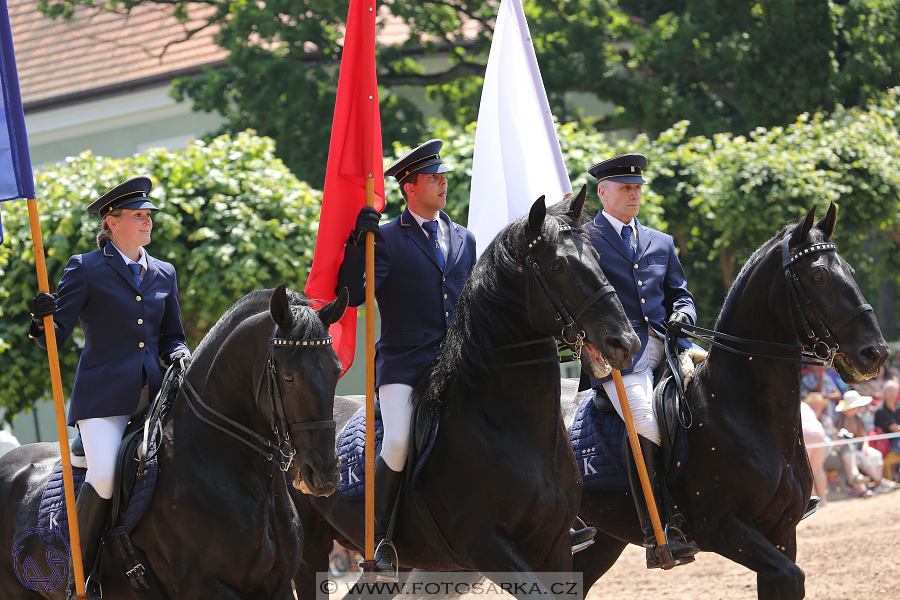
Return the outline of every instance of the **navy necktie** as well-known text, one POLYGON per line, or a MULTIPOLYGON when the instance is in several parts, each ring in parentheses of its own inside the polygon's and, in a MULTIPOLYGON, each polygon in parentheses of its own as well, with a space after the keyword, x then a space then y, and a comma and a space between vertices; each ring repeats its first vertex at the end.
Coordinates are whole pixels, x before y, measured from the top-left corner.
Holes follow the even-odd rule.
POLYGON ((133 276, 136 285, 139 290, 141 283, 141 278, 140 276, 142 268, 140 264, 132 263, 127 265, 133 276))
POLYGON ((626 246, 628 250, 630 258, 633 260, 635 255, 635 251, 634 242, 632 236, 632 229, 630 225, 626 225, 622 227, 621 234, 622 239, 626 246))
POLYGON ((442 271, 445 267, 445 260, 442 249, 439 246, 437 234, 438 225, 437 221, 425 221, 422 225, 423 229, 427 232, 434 247, 433 252, 435 253, 435 257, 442 271))

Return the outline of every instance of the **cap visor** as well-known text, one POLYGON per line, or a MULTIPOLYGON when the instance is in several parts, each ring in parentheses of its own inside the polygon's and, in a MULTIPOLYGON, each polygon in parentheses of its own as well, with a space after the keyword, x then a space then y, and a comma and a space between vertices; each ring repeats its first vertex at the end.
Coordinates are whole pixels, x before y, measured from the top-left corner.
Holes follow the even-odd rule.
POLYGON ((614 176, 599 180, 600 181, 609 181, 625 183, 641 184, 645 184, 647 183, 642 177, 638 176, 614 176))
POLYGON ((158 208, 145 198, 136 198, 135 200, 121 205, 116 207, 116 209, 137 210, 146 209, 155 210, 159 210, 158 208))

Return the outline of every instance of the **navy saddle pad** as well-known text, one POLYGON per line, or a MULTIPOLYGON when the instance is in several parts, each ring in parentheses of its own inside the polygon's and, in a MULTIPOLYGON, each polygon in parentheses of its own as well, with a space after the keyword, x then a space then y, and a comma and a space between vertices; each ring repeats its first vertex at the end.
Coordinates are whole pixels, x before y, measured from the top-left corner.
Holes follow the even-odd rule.
MULTIPOLYGON (((48 545, 59 544, 63 542, 54 528, 59 524, 59 530, 65 537, 65 542, 69 543, 69 531, 61 461, 56 467, 47 484, 42 496, 38 517, 38 526, 42 528, 40 534, 43 541, 48 545)), ((156 486, 158 474, 158 462, 155 456, 155 440, 151 439, 149 443, 148 456, 154 456, 145 463, 145 470, 142 477, 136 477, 132 493, 125 511, 124 525, 129 534, 147 511, 156 486)), ((87 469, 72 467, 76 499, 86 478, 87 469)))
MULTIPOLYGON (((345 499, 353 501, 365 499, 365 438, 366 434, 365 413, 365 408, 361 408, 350 420, 344 428, 340 436, 338 444, 338 452, 341 462, 341 479, 339 487, 340 493, 345 499)), ((415 482, 434 445, 439 418, 435 418, 431 430, 431 434, 424 449, 418 458, 411 481, 415 482)), ((383 441, 384 431, 383 421, 380 413, 375 414, 375 448, 376 456, 380 455, 383 441)))
MULTIPOLYGON (((615 411, 599 411, 594 404, 592 394, 587 394, 579 407, 570 432, 570 438, 580 471, 583 477, 585 491, 630 491, 627 472, 622 460, 622 446, 627 435, 625 423, 615 411)), ((683 475, 688 457, 688 447, 686 429, 679 427, 672 453, 672 461, 667 474, 666 481, 669 485, 675 484, 683 475)))

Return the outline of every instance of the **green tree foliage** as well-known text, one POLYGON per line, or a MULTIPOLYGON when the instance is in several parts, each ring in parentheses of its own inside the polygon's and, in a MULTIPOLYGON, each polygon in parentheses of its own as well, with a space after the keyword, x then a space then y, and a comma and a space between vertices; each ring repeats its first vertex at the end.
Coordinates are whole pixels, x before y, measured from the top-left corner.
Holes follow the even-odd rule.
MULTIPOLYGON (((302 291, 312 259, 322 194, 296 179, 274 155, 274 142, 245 132, 235 137, 223 136, 206 143, 196 142, 180 153, 154 149, 124 160, 107 159, 84 153, 63 165, 36 172, 36 187, 51 289, 54 290, 70 255, 96 250, 94 238, 100 227, 98 218, 85 212, 86 205, 123 180, 140 175, 149 176, 155 185, 150 194, 160 211, 154 214, 153 242, 147 247, 150 255, 172 263, 178 272, 182 318, 191 348, 234 301, 249 291, 283 284, 302 291)), ((7 407, 6 420, 45 395, 50 389, 46 354, 27 337, 31 299, 38 291, 26 202, 2 204, 5 241, 0 247, 0 392, 0 405, 7 407)), ((59 351, 65 392, 70 391, 83 339, 79 327, 59 351)))
MULTIPOLYGON (((628 127, 655 134, 684 119, 690 122, 687 135, 748 134, 758 127, 788 126, 798 114, 858 105, 877 92, 900 84, 899 0, 797 0, 790 2, 746 0, 623 0, 617 4, 591 0, 527 0, 524 7, 553 113, 564 123, 579 118, 579 107, 570 92, 586 92, 617 107, 611 115, 593 124, 601 129, 628 127)), ((72 18, 79 7, 92 6, 128 11, 141 4, 173 6, 185 20, 193 8, 216 8, 199 26, 217 28, 217 43, 230 52, 225 69, 208 70, 204 76, 176 81, 174 95, 194 101, 196 110, 217 111, 228 119, 224 130, 234 133, 251 127, 277 141, 279 155, 299 178, 320 187, 323 182, 348 0, 215 0, 211 2, 182 0, 40 0, 39 8, 52 16, 72 18)), ((410 88, 424 89, 448 123, 459 129, 476 119, 482 81, 499 3, 495 0, 428 0, 420 2, 382 1, 378 6, 381 28, 402 24, 410 30, 406 40, 377 50, 384 146, 387 153, 394 142, 413 146, 432 134, 419 108, 405 95, 410 88), (442 65, 426 72, 419 57, 443 56, 442 65)))

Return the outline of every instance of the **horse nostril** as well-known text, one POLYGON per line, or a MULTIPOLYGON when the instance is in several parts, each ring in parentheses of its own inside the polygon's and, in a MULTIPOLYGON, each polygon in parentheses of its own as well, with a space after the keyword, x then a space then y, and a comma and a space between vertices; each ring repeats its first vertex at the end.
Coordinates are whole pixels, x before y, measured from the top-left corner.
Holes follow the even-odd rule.
POLYGON ((882 354, 873 346, 869 346, 861 350, 859 353, 860 358, 865 362, 870 364, 874 364, 882 358, 882 354))

